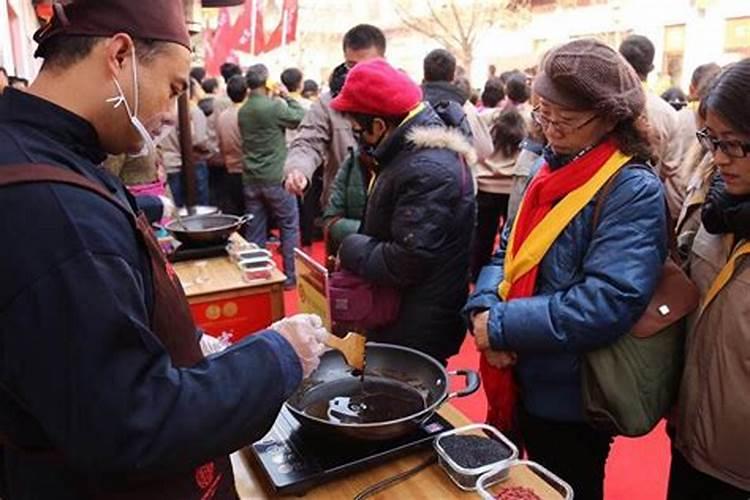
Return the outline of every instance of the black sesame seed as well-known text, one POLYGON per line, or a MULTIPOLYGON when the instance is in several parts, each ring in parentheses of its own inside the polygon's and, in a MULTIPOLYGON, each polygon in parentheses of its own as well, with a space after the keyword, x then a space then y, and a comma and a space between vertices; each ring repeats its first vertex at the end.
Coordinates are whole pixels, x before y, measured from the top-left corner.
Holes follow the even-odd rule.
POLYGON ((478 468, 507 459, 512 455, 511 450, 506 446, 500 442, 490 438, 473 435, 451 435, 440 440, 440 444, 450 458, 460 466, 466 468, 478 468))

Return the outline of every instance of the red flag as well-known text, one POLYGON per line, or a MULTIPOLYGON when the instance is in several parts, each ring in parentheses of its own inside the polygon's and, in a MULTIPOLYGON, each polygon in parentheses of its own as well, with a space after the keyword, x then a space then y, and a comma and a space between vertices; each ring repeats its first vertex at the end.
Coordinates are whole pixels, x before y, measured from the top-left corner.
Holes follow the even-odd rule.
POLYGON ((235 25, 235 29, 238 37, 237 42, 234 48, 239 51, 252 53, 253 47, 252 39, 255 33, 254 22, 255 18, 253 9, 256 8, 257 1, 251 0, 247 0, 242 12, 235 25))
POLYGON ((298 0, 285 0, 285 7, 287 15, 286 18, 287 24, 285 44, 293 43, 297 38, 298 12, 299 9, 298 0))
POLYGON ((263 52, 268 52, 296 40, 298 13, 298 0, 284 0, 282 16, 278 24, 272 32, 267 35, 263 49, 263 52))
POLYGON ((220 66, 228 53, 228 38, 231 33, 231 22, 229 10, 223 7, 219 12, 217 27, 212 36, 206 38, 205 49, 206 70, 208 74, 214 75, 218 74, 220 66))

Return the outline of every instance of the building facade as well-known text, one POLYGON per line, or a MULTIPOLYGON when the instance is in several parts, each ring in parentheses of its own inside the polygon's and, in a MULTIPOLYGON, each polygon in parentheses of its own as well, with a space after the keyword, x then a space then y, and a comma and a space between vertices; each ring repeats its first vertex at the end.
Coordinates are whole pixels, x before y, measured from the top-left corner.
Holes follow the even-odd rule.
MULTIPOLYGON (((470 75, 474 87, 481 87, 487 78, 489 65, 494 65, 498 71, 532 68, 548 48, 571 39, 589 36, 597 37, 616 47, 628 34, 635 33, 649 37, 656 46, 655 70, 648 81, 657 91, 675 84, 687 90, 693 69, 700 64, 713 61, 722 65, 750 55, 750 0, 532 0, 530 9, 510 28, 492 20, 485 22, 486 28, 477 36, 470 75)), ((431 22, 427 1, 438 7, 449 2, 434 0, 389 0, 358 2, 343 0, 300 0, 299 31, 296 43, 259 57, 277 72, 289 65, 301 67, 308 77, 323 81, 334 67, 342 61, 341 40, 347 29, 362 21, 382 27, 388 39, 388 59, 419 81, 422 76, 422 59, 431 49, 442 46, 439 42, 405 26, 397 9, 397 5, 428 27, 431 22)), ((454 0, 461 9, 471 9, 487 0, 454 0)), ((259 58, 244 57, 242 62, 251 62, 259 58)))

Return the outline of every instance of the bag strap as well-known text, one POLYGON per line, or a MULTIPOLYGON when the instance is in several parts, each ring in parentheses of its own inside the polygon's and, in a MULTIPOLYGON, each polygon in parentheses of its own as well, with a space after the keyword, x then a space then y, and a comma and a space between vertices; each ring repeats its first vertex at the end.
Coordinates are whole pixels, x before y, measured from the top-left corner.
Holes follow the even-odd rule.
POLYGON ((593 215, 592 220, 592 225, 595 230, 598 226, 599 220, 600 219, 603 208, 604 201, 613 189, 616 180, 618 176, 617 174, 608 179, 607 181, 600 191, 595 203, 593 215))
MULTIPOLYGON (((665 195, 663 198, 665 208, 668 243, 668 254, 678 265, 682 265, 682 260, 679 255, 677 243, 675 222, 671 218, 668 204, 665 195)), ((598 226, 603 209, 604 202, 613 189, 619 174, 612 176, 602 188, 598 197, 595 203, 592 221, 592 227, 595 231, 598 226)))
POLYGON ((45 182, 63 184, 79 188, 97 194, 124 212, 132 222, 135 217, 133 212, 101 185, 81 175, 63 167, 41 164, 15 164, 11 165, 0 166, 0 187, 24 184, 43 183, 45 182))
POLYGON ((750 242, 746 241, 736 247, 730 256, 727 262, 715 279, 711 286, 701 307, 700 315, 702 316, 705 311, 728 283, 734 274, 738 261, 742 257, 750 254, 750 242))

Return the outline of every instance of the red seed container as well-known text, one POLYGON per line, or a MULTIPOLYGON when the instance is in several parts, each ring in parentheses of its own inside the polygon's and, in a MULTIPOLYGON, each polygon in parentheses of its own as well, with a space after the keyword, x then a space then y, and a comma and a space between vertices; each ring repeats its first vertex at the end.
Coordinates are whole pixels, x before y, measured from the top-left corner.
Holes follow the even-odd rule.
POLYGON ((531 461, 516 460, 509 464, 505 464, 483 475, 478 481, 476 490, 483 500, 496 500, 504 491, 508 494, 508 498, 516 498, 523 499, 527 496, 531 499, 550 500, 573 500, 574 494, 570 485, 541 465, 531 461), (513 481, 504 482, 511 474, 512 469, 525 466, 533 475, 535 484, 520 486, 510 483, 513 481), (532 491, 534 496, 526 495, 527 491, 532 491))

